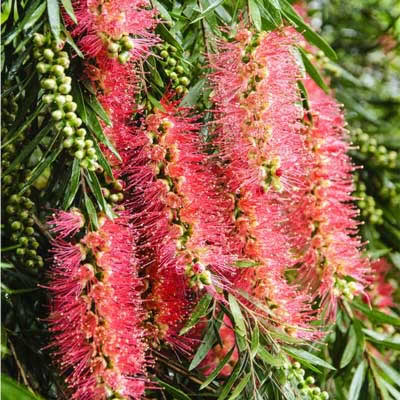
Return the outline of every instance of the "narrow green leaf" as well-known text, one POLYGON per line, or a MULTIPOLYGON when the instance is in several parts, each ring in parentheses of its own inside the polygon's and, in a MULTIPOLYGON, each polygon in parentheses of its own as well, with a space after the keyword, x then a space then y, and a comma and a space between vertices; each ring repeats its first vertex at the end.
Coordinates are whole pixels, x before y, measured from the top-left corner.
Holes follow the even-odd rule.
POLYGON ((80 58, 84 58, 84 56, 83 54, 76 44, 68 30, 63 26, 62 29, 64 34, 66 38, 67 43, 72 47, 75 52, 80 58))
POLYGON ((1 24, 2 24, 7 21, 11 12, 13 0, 8 0, 5 2, 3 2, 1 12, 1 24))
POLYGON ((372 322, 381 323, 386 323, 395 326, 400 326, 400 319, 399 317, 395 317, 382 312, 375 309, 371 309, 366 305, 362 304, 359 300, 357 300, 352 303, 352 306, 360 311, 362 311, 372 322))
POLYGON ((88 97, 88 104, 92 109, 108 126, 112 126, 112 122, 109 117, 108 113, 106 112, 101 104, 98 100, 96 96, 92 95, 88 97))
POLYGON ((31 392, 26 388, 10 378, 4 374, 1 374, 1 398, 4 400, 43 400, 40 396, 35 394, 31 392))
POLYGON ((331 365, 325 361, 318 357, 313 354, 301 349, 293 348, 295 347, 284 346, 284 349, 291 355, 301 359, 308 362, 313 365, 317 365, 328 369, 335 370, 335 368, 331 365))
POLYGON ((210 294, 206 293, 200 300, 193 311, 190 317, 183 328, 181 330, 179 334, 180 335, 182 335, 186 333, 191 330, 204 315, 206 315, 209 306, 213 298, 210 294))
POLYGON ((340 362, 340 368, 344 368, 345 367, 350 363, 354 356, 356 351, 357 345, 357 337, 353 326, 352 325, 349 331, 348 340, 340 362))
POLYGON ((200 79, 194 86, 189 89, 189 91, 186 95, 182 100, 180 104, 180 106, 185 107, 185 106, 190 107, 195 105, 200 97, 202 93, 205 83, 205 79, 200 79))
POLYGON ((86 177, 87 182, 91 190, 93 195, 95 198, 100 209, 105 212, 107 216, 111 219, 112 219, 116 216, 111 212, 111 209, 105 199, 102 192, 100 183, 95 172, 91 171, 88 171, 88 175, 86 177))
POLYGON ((379 372, 374 364, 375 363, 370 363, 370 367, 376 384, 376 388, 378 389, 379 395, 380 400, 392 400, 387 391, 384 379, 380 376, 379 372))
POLYGON ((365 375, 367 367, 365 360, 363 360, 358 366, 352 380, 349 391, 348 399, 357 400, 359 397, 360 393, 365 377, 365 375))
POLYGON ((222 386, 222 390, 217 400, 224 400, 228 395, 232 387, 235 383, 241 371, 241 365, 237 362, 227 382, 222 386))
POLYGON ((159 379, 157 379, 158 383, 169 393, 174 396, 175 399, 180 400, 191 400, 191 398, 179 389, 159 379))
POLYGON ((147 61, 150 65, 150 71, 152 78, 152 79, 156 85, 157 85, 161 88, 164 88, 164 82, 161 76, 158 71, 156 64, 156 62, 154 56, 150 56, 147 61))
POLYGON ((383 361, 378 358, 374 357, 374 361, 381 370, 389 377, 393 384, 394 384, 400 387, 400 373, 390 366, 383 361))
POLYGON ((153 4, 155 5, 163 19, 167 21, 172 21, 172 19, 168 11, 159 1, 155 0, 153 0, 153 4))
POLYGON ((210 320, 207 327, 207 331, 203 338, 203 340, 201 344, 197 350, 194 356, 192 361, 189 366, 189 371, 195 368, 202 362, 204 358, 213 346, 216 339, 216 332, 218 332, 222 322, 221 317, 221 312, 219 316, 216 320, 210 320))
POLYGON ((335 51, 331 47, 321 36, 314 32, 310 26, 306 24, 300 16, 296 12, 291 5, 287 0, 279 0, 282 7, 282 11, 286 18, 293 23, 298 31, 303 34, 308 41, 316 46, 324 52, 327 56, 333 60, 337 58, 335 51))
POLYGON ((317 83, 319 87, 325 91, 327 93, 329 90, 328 86, 325 83, 319 72, 316 67, 312 64, 310 60, 308 59, 307 54, 303 48, 299 47, 297 47, 301 55, 301 58, 303 62, 305 69, 312 79, 317 83))
POLYGON ((228 400, 233 400, 237 398, 244 389, 250 380, 251 374, 250 372, 246 374, 238 384, 232 393, 228 400))
POLYGON ((6 137, 6 141, 2 144, 1 148, 2 148, 15 141, 19 135, 25 131, 31 124, 33 120, 37 118, 37 117, 43 109, 44 108, 44 104, 42 103, 35 111, 35 112, 28 117, 20 128, 17 128, 17 130, 10 132, 10 134, 6 137))
POLYGON ((20 192, 21 193, 25 192, 45 170, 48 167, 54 162, 63 149, 62 145, 56 150, 54 150, 43 160, 33 169, 31 177, 28 182, 24 185, 20 192))
POLYGON ((197 367, 207 354, 212 347, 214 343, 215 339, 214 325, 212 321, 210 321, 208 325, 208 328, 206 333, 201 344, 197 350, 193 358, 189 367, 189 371, 190 371, 197 367))
POLYGON ((98 227, 98 219, 96 210, 92 201, 86 192, 84 195, 85 201, 85 206, 90 220, 95 230, 96 229, 97 231, 98 227))
POLYGON ((236 347, 232 347, 232 348, 219 363, 216 368, 207 378, 202 384, 200 387, 200 391, 206 387, 218 376, 220 372, 226 364, 230 359, 232 355, 235 348, 236 347))
POLYGON ((157 28, 156 29, 156 33, 160 34, 161 37, 167 42, 173 45, 181 52, 183 52, 183 49, 181 45, 177 40, 169 31, 163 24, 158 24, 157 28))
POLYGON ((251 358, 255 358, 253 357, 257 354, 259 346, 259 329, 258 324, 256 324, 253 330, 251 340, 250 350, 250 354, 251 358))
POLYGON ((61 23, 60 16, 60 10, 58 0, 47 0, 47 8, 49 20, 50 27, 53 34, 56 40, 59 40, 60 38, 61 23))
POLYGON ((74 23, 77 24, 78 22, 75 15, 74 10, 72 5, 71 0, 61 0, 63 6, 66 11, 74 23))
POLYGON ((367 329, 363 329, 363 331, 368 337, 368 341, 376 343, 386 347, 392 348, 396 350, 400 350, 400 338, 394 337, 377 332, 367 329))
POLYGON ((64 197, 62 208, 66 210, 70 207, 75 197, 79 187, 80 179, 80 163, 78 159, 74 158, 73 164, 72 165, 71 174, 66 190, 64 197))
POLYGON ((284 363, 283 359, 278 355, 273 355, 268 352, 263 346, 259 346, 257 354, 259 358, 265 362, 266 363, 278 368, 282 367, 284 363))
POLYGON ((110 166, 93 135, 90 132, 90 137, 93 139, 94 147, 95 148, 98 159, 98 163, 101 165, 105 172, 110 178, 114 179, 114 178, 111 167, 110 166))
MULTIPOLYGON (((392 397, 396 400, 400 400, 400 392, 394 387, 392 385, 382 378, 380 380, 382 385, 385 387, 392 397)), ((388 400, 391 400, 390 396, 389 398, 388 396, 388 400)))
POLYGON ((26 158, 30 156, 36 147, 40 142, 46 135, 50 130, 53 126, 50 124, 48 124, 26 145, 10 165, 6 171, 5 170, 4 174, 10 173, 8 172, 12 171, 22 163, 26 158))
POLYGON ((230 293, 229 293, 228 297, 230 308, 233 318, 235 322, 235 329, 239 335, 244 336, 246 335, 246 330, 245 321, 243 315, 241 311, 240 306, 235 297, 230 293))
POLYGON ((200 13, 200 14, 197 18, 190 22, 190 24, 193 24, 199 21, 207 16, 216 8, 222 4, 224 0, 219 0, 213 3, 208 7, 200 13))
POLYGON ((249 10, 251 19, 254 24, 256 29, 259 31, 261 31, 262 27, 261 16, 260 10, 255 0, 248 0, 249 10))

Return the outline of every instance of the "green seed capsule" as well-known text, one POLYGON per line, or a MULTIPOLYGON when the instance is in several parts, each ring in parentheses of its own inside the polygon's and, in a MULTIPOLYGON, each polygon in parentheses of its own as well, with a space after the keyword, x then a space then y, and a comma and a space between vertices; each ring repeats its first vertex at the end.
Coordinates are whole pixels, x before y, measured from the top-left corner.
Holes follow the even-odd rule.
POLYGON ((27 255, 31 257, 35 257, 37 254, 36 250, 32 249, 30 249, 27 251, 27 255))
POLYGON ((118 57, 118 61, 122 64, 125 64, 130 58, 130 53, 126 51, 125 51, 121 53, 120 53, 118 57))
POLYGON ((29 268, 33 268, 35 266, 35 262, 32 260, 27 260, 25 264, 27 268, 28 267, 29 268))
POLYGON ((67 84, 61 84, 58 89, 60 93, 65 95, 71 92, 71 86, 67 84))
POLYGON ((74 142, 75 146, 79 148, 79 149, 83 149, 85 146, 85 142, 81 139, 75 139, 74 142))
POLYGON ((43 62, 39 62, 36 66, 36 69, 38 73, 44 74, 48 72, 50 68, 50 65, 43 62))
POLYGON ((61 94, 57 94, 54 99, 56 103, 59 107, 61 107, 65 104, 66 100, 66 96, 65 96, 61 94))
POLYGON ((172 80, 177 80, 178 78, 178 77, 177 73, 173 72, 171 72, 169 76, 172 80))
POLYGON ((70 112, 75 112, 77 108, 77 104, 74 102, 69 102, 65 104, 64 109, 65 111, 70 112))
POLYGON ((40 268, 42 268, 44 265, 44 263, 42 259, 36 261, 36 265, 40 268))
POLYGON ((74 144, 74 139, 72 138, 68 138, 63 141, 63 147, 69 149, 67 148, 71 148, 74 144))
POLYGON ((53 120, 58 121, 62 119, 63 119, 64 115, 64 113, 60 110, 56 110, 52 112, 51 115, 53 119, 53 120))
POLYGON ((39 247, 39 243, 35 240, 33 240, 31 244, 31 246, 33 249, 37 249, 39 247))
POLYGON ((121 41, 121 43, 124 49, 130 51, 128 50, 132 50, 134 47, 134 43, 132 39, 127 36, 124 36, 121 41))
POLYGON ((45 104, 51 104, 54 100, 54 95, 52 94, 46 94, 42 96, 42 99, 45 104))
POLYGON ((178 94, 182 94, 184 90, 184 87, 180 86, 179 86, 175 89, 178 94))
POLYGON ((53 65, 51 69, 51 72, 54 73, 55 76, 59 77, 63 77, 64 75, 64 67, 60 65, 56 64, 57 65, 53 65))
POLYGON ((167 59, 169 55, 168 51, 164 50, 162 52, 161 50, 160 56, 166 59, 167 59))
POLYGON ((118 195, 114 193, 115 194, 111 194, 109 198, 110 198, 110 201, 114 203, 118 202, 119 197, 118 196, 118 195))
POLYGON ((57 88, 56 80, 51 78, 48 78, 41 81, 41 85, 44 89, 49 90, 53 90, 57 88))
POLYGON ((167 63, 172 66, 175 66, 177 63, 176 59, 171 57, 167 59, 167 63))
POLYGON ((18 221, 13 221, 11 225, 11 229, 14 231, 18 231, 22 229, 23 227, 23 225, 18 221))
POLYGON ((176 66, 176 69, 175 69, 177 73, 182 74, 184 73, 184 68, 180 65, 176 66))
POLYGON ((81 137, 85 137, 86 133, 87 133, 85 129, 84 128, 80 128, 79 130, 78 128, 76 132, 77 136, 81 137))
POLYGON ((22 220, 25 220, 29 218, 29 212, 25 210, 23 212, 22 210, 19 214, 19 218, 22 220))
POLYGON ((34 229, 31 227, 27 227, 26 229, 25 227, 25 232, 26 234, 31 236, 32 235, 34 234, 34 229))
POLYGON ((85 140, 85 146, 86 148, 90 148, 93 147, 94 143, 92 140, 88 139, 89 140, 85 140))
POLYGON ((75 131, 72 127, 68 126, 67 126, 63 128, 62 131, 65 136, 70 137, 74 135, 75 131))
POLYGON ((38 60, 42 58, 42 51, 38 49, 35 49, 33 53, 34 58, 38 60))
POLYGON ((45 35, 43 35, 39 33, 35 33, 33 37, 33 41, 35 46, 41 47, 45 45, 46 40, 44 36, 45 35))
POLYGON ((89 166, 89 161, 87 159, 83 159, 80 163, 80 166, 85 169, 87 169, 89 166))
POLYGON ((184 76, 184 78, 183 76, 180 80, 180 83, 184 85, 184 86, 188 86, 190 82, 188 78, 184 76))
POLYGON ((45 50, 44 48, 43 54, 44 58, 49 61, 52 61, 54 57, 54 53, 51 49, 47 48, 45 50))
POLYGON ((96 155, 96 150, 92 147, 86 150, 86 154, 91 158, 95 155, 96 155))
POLYGON ((117 43, 113 42, 110 42, 108 46, 107 47, 107 51, 110 53, 115 54, 113 53, 118 53, 120 49, 120 47, 117 43))
POLYGON ((21 236, 18 240, 19 244, 22 246, 26 247, 28 245, 29 241, 27 237, 25 236, 21 236))
POLYGON ((11 197, 10 195, 9 202, 11 202, 13 204, 19 204, 21 201, 21 197, 19 195, 15 194, 14 193, 11 197))
POLYGON ((26 252, 27 251, 23 248, 18 248, 16 251, 16 255, 20 257, 21 257, 25 256, 26 252))
POLYGON ((74 155, 77 159, 81 160, 83 159, 85 154, 84 153, 82 150, 79 150, 75 152, 74 155))
POLYGON ((78 117, 77 116, 74 112, 69 112, 65 113, 65 118, 68 120, 74 120, 78 117))
POLYGON ((78 117, 70 121, 71 126, 75 127, 76 128, 77 128, 82 125, 82 120, 78 117))
POLYGON ((14 206, 10 205, 8 205, 5 210, 7 214, 12 215, 16 213, 16 208, 14 206))

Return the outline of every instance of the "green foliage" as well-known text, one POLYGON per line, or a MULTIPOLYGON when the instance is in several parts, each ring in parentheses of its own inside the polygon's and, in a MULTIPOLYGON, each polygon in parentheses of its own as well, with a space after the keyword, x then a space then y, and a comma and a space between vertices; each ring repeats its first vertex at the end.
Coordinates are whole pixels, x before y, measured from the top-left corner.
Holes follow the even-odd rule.
MULTIPOLYGON (((235 30, 240 20, 250 20, 257 31, 277 29, 284 24, 292 24, 317 49, 314 53, 299 47, 300 57, 306 71, 324 90, 328 90, 325 82, 330 80, 338 100, 345 105, 351 138, 355 145, 351 155, 355 164, 364 168, 357 170, 356 192, 361 210, 362 234, 368 243, 367 250, 372 257, 386 256, 394 265, 387 278, 399 282, 400 264, 400 79, 400 6, 396 0, 310 1, 309 18, 303 21, 287 0, 194 0, 186 1, 152 0, 166 24, 158 25, 157 32, 163 41, 143 66, 147 79, 142 81, 137 101, 147 113, 161 106, 159 101, 166 86, 175 87, 181 104, 203 111, 211 109, 210 92, 204 77, 208 67, 205 52, 215 49, 217 39, 224 35, 220 28, 227 25, 235 30)), ((18 221, 5 220, 2 230, 2 369, 8 376, 2 376, 2 394, 5 399, 41 399, 14 381, 22 381, 46 399, 66 399, 65 383, 52 366, 45 347, 49 342, 45 317, 48 300, 45 285, 50 234, 43 224, 53 209, 76 207, 84 211, 93 229, 98 225, 98 210, 113 218, 110 189, 117 195, 111 169, 101 149, 119 155, 103 131, 104 126, 111 125, 111 120, 86 83, 72 78, 71 95, 84 128, 91 154, 101 167, 99 173, 82 162, 78 148, 72 154, 57 126, 58 114, 49 113, 41 85, 45 72, 38 71, 34 51, 39 33, 65 43, 66 75, 73 77, 80 76, 84 61, 83 56, 67 31, 60 10, 61 5, 72 20, 76 19, 70 0, 6 0, 2 3, 1 26, 2 31, 1 58, 3 116, 2 123, 2 198, 4 207, 12 204, 12 195, 24 196, 23 204, 40 204, 45 206, 30 208, 29 243, 37 253, 34 258, 20 257, 22 240, 13 241, 8 225, 18 221), (15 194, 9 191, 12 182, 18 189, 15 194), (27 268, 30 259, 34 268, 27 268)), ((358 299, 341 304, 337 319, 324 340, 307 347, 300 341, 288 335, 266 329, 265 321, 258 321, 254 311, 242 304, 243 294, 228 296, 219 311, 209 294, 201 298, 180 334, 203 327, 203 340, 190 361, 184 360, 167 348, 151 350, 157 359, 152 378, 163 390, 148 390, 148 399, 290 399, 326 399, 326 391, 335 399, 400 399, 400 370, 399 311, 397 306, 384 313, 358 299), (212 347, 221 343, 219 328, 229 320, 235 332, 235 343, 208 377, 204 377, 199 366, 212 347), (224 379, 219 373, 226 366, 231 366, 231 374, 224 379)), ((236 263, 237 268, 255 267, 252 261, 241 260, 236 263)), ((300 81, 299 86, 307 106, 307 94, 300 81)), ((206 111, 202 122, 208 122, 213 115, 206 111)), ((254 304, 255 311, 265 305, 254 304)), ((400 297, 398 289, 394 296, 397 301, 400 297)), ((207 124, 202 133, 207 136, 207 124)))

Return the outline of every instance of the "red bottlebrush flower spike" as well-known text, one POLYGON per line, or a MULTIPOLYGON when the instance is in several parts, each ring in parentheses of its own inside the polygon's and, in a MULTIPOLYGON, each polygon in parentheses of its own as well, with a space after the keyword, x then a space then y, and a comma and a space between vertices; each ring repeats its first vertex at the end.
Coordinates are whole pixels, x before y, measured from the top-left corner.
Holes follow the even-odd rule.
POLYGON ((304 82, 308 93, 312 120, 311 125, 307 132, 307 140, 313 159, 313 169, 311 173, 309 182, 310 188, 309 203, 304 213, 306 222, 310 223, 312 240, 304 258, 303 275, 303 281, 320 285, 319 294, 328 307, 327 312, 328 319, 335 316, 337 305, 337 299, 342 296, 352 299, 353 295, 362 291, 366 283, 366 279, 369 269, 369 261, 361 256, 360 251, 362 244, 357 234, 357 223, 355 218, 359 213, 352 204, 353 183, 351 173, 353 168, 347 155, 349 145, 345 139, 344 116, 335 100, 316 85, 312 80, 308 79, 304 82))
POLYGON ((84 226, 85 220, 84 216, 78 209, 74 208, 67 212, 61 210, 57 210, 51 217, 48 222, 50 226, 50 231, 56 235, 59 239, 63 239, 69 236, 73 236, 84 226))
MULTIPOLYGON (((152 249, 151 257, 157 260, 157 265, 149 269, 150 281, 154 283, 154 289, 149 297, 153 297, 152 304, 158 303, 160 308, 156 312, 155 321, 163 325, 164 316, 175 314, 178 309, 175 300, 180 299, 184 312, 177 321, 170 320, 166 338, 170 342, 179 330, 180 322, 189 310, 187 299, 191 288, 206 289, 215 294, 214 284, 219 285, 225 284, 219 279, 231 271, 230 264, 231 260, 225 253, 224 233, 227 229, 232 200, 217 195, 219 189, 206 157, 200 150, 202 146, 198 131, 198 125, 187 115, 187 111, 178 107, 164 98, 161 102, 164 110, 149 116, 145 122, 146 129, 138 131, 137 135, 133 141, 142 145, 132 151, 126 169, 132 201, 126 208, 136 217, 139 231, 144 239, 141 247, 152 249), (172 303, 168 299, 176 297, 172 303), (168 308, 174 305, 174 311, 168 308)), ((151 250, 142 251, 147 254, 151 250)))
POLYGON ((86 54, 91 57, 95 57, 104 49, 111 58, 115 58, 120 54, 126 53, 129 57, 123 57, 125 63, 133 54, 134 59, 141 57, 154 43, 155 37, 150 31, 157 25, 156 11, 148 8, 150 4, 147 0, 120 0, 114 1, 92 0, 77 0, 73 3, 75 13, 78 23, 76 26, 67 15, 66 19, 71 28, 73 36, 80 37, 78 44, 86 54), (133 35, 132 39, 129 35, 133 35))
POLYGON ((309 337, 315 335, 307 329, 311 316, 310 297, 298 287, 288 284, 284 273, 298 261, 291 251, 292 233, 284 227, 296 208, 303 204, 307 186, 307 177, 310 167, 310 158, 300 131, 301 127, 299 120, 303 117, 297 83, 300 74, 291 48, 295 33, 290 29, 258 35, 241 28, 234 42, 221 44, 220 52, 210 57, 211 66, 215 71, 211 78, 214 89, 213 100, 216 105, 216 143, 225 164, 226 188, 234 198, 235 210, 233 217, 236 228, 231 240, 240 239, 236 247, 239 257, 252 260, 258 266, 244 270, 237 278, 234 286, 251 294, 256 301, 267 302, 270 311, 266 317, 275 325, 282 326, 289 333, 299 337, 309 337))
POLYGON ((144 391, 145 383, 144 375, 146 362, 142 327, 142 314, 139 308, 140 283, 136 274, 136 261, 133 256, 134 240, 130 229, 121 218, 114 221, 102 218, 101 226, 98 231, 89 233, 77 244, 68 243, 59 237, 53 244, 54 266, 51 275, 50 289, 52 293, 51 313, 49 318, 50 330, 54 335, 52 346, 62 372, 68 375, 67 380, 72 392, 72 399, 81 400, 92 400, 108 399, 111 395, 126 399, 140 399, 144 391))

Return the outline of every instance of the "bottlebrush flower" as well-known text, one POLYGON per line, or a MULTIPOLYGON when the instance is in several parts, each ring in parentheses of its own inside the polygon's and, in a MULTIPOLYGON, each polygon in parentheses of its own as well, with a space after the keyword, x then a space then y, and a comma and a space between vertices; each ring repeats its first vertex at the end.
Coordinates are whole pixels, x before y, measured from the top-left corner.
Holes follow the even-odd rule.
POLYGON ((170 319, 165 337, 170 343, 182 327, 179 323, 190 309, 187 299, 191 292, 190 288, 206 289, 215 294, 214 285, 224 285, 223 276, 231 272, 230 259, 225 250, 224 235, 229 225, 229 209, 233 206, 229 197, 219 196, 220 189, 205 155, 201 153, 202 144, 198 132, 198 124, 186 114, 188 112, 165 98, 161 102, 164 111, 158 110, 146 119, 145 128, 138 131, 133 142, 139 146, 132 150, 125 171, 128 182, 127 188, 130 193, 131 202, 127 204, 127 210, 135 216, 134 220, 143 239, 141 245, 144 254, 150 254, 148 263, 155 258, 157 264, 149 269, 150 281, 153 289, 149 296, 149 304, 158 304, 154 319, 157 324, 164 325, 164 316, 173 315, 179 318, 175 320, 170 319), (175 315, 179 309, 186 310, 181 314, 175 315), (168 312, 169 304, 175 308, 168 312))
POLYGON ((243 270, 235 280, 234 287, 251 295, 253 303, 263 303, 264 317, 294 336, 309 337, 313 335, 308 329, 308 323, 311 318, 310 297, 298 287, 287 283, 285 272, 297 262, 297 258, 291 251, 293 237, 287 223, 296 208, 303 204, 307 188, 307 178, 311 165, 299 122, 303 116, 296 82, 300 75, 291 47, 296 36, 292 29, 287 29, 269 33, 254 34, 245 29, 240 29, 234 42, 220 44, 219 53, 210 56, 210 64, 214 71, 210 78, 214 89, 212 98, 215 104, 216 120, 215 142, 224 165, 226 191, 231 192, 235 205, 234 215, 235 229, 230 240, 236 243, 238 257, 252 260, 257 266, 243 270))
POLYGON ((68 23, 71 28, 73 36, 79 37, 78 44, 87 55, 94 57, 98 55, 102 50, 106 50, 110 55, 119 53, 125 51, 137 58, 142 56, 154 42, 154 36, 151 31, 157 23, 156 15, 156 11, 150 8, 150 3, 146 0, 118 0, 114 1, 94 0, 76 0, 73 4, 75 13, 78 23, 76 26, 67 15, 66 18, 68 23), (134 38, 129 38, 130 34, 134 38))
POLYGON ((141 326, 143 315, 140 309, 140 282, 137 276, 137 260, 133 257, 134 241, 132 231, 122 218, 112 221, 101 217, 101 226, 97 232, 88 232, 79 243, 73 244, 58 238, 53 242, 54 265, 51 273, 50 290, 52 294, 51 313, 49 318, 50 330, 55 337, 51 345, 62 372, 68 376, 67 381, 72 393, 72 399, 82 400, 107 399, 111 396, 128 399, 140 399, 145 387, 145 355, 146 347, 143 340, 143 331, 141 326))
POLYGON ((346 140, 345 121, 339 106, 331 96, 323 92, 311 79, 306 79, 305 85, 308 92, 312 121, 306 134, 308 146, 313 157, 313 169, 310 175, 309 202, 308 206, 304 211, 305 219, 311 225, 312 242, 304 257, 303 274, 303 281, 319 286, 318 293, 327 307, 327 317, 333 317, 336 311, 338 298, 342 296, 350 298, 355 294, 361 292, 366 283, 366 277, 369 270, 369 264, 367 259, 361 256, 360 251, 362 244, 357 234, 357 223, 355 219, 359 213, 352 204, 353 183, 351 173, 353 169, 347 153, 349 146, 346 140))
POLYGON ((75 235, 84 225, 85 219, 83 215, 78 209, 74 208, 67 212, 62 210, 57 210, 51 217, 48 222, 50 226, 50 231, 56 235, 59 239, 63 239, 71 235, 75 235))

